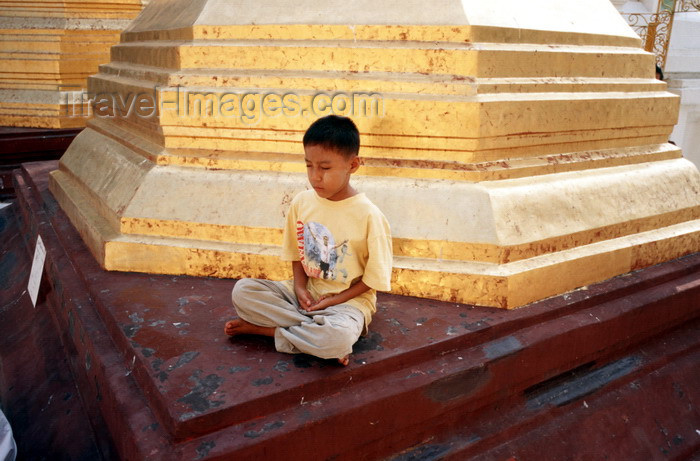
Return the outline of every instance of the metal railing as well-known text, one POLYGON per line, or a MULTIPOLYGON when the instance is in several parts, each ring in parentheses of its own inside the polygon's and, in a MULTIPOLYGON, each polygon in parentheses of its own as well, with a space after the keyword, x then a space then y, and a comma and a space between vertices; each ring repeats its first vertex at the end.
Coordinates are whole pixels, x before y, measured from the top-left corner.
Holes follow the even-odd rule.
POLYGON ((675 12, 689 12, 700 11, 700 0, 678 0, 676 3, 675 12))
POLYGON ((660 68, 664 69, 669 47, 675 14, 681 13, 696 12, 700 11, 700 0, 659 0, 656 13, 630 13, 624 15, 628 23, 640 37, 643 43, 643 47, 646 51, 654 53, 656 57, 656 62, 660 68))

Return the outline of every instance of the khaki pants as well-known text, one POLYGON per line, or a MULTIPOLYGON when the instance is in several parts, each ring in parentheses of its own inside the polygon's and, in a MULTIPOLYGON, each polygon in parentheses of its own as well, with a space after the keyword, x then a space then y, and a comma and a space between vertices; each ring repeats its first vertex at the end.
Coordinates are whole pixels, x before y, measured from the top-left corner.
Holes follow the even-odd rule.
POLYGON ((274 338, 277 351, 287 353, 304 353, 327 359, 342 358, 351 353, 353 344, 359 339, 364 327, 364 315, 358 308, 345 304, 335 305, 323 310, 307 312, 300 308, 295 294, 289 291, 285 285, 280 282, 257 279, 241 279, 236 283, 232 292, 232 301, 239 317, 248 322, 259 326, 276 328, 274 338))

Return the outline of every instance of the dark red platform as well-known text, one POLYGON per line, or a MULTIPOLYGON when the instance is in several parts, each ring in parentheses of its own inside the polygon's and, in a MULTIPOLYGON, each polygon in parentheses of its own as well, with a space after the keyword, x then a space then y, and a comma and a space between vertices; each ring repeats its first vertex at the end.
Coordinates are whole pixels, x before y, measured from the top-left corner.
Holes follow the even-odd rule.
POLYGON ((21 163, 59 159, 82 128, 59 129, 14 127, 0 126, 0 199, 7 199, 14 196, 14 188, 12 178, 12 171, 20 167, 21 163))
POLYGON ((510 311, 382 294, 370 335, 357 343, 349 367, 303 355, 294 356, 277 353, 267 338, 249 337, 230 340, 223 335, 223 323, 233 315, 229 297, 233 280, 107 272, 100 269, 46 188, 48 171, 56 167, 55 162, 27 164, 16 175, 18 204, 2 212, 0 271, 0 395, 2 406, 15 429, 20 452, 66 454, 72 459, 116 458, 129 459, 397 459, 505 459, 530 460, 591 459, 686 459, 700 450, 700 253, 510 311), (38 232, 49 250, 39 303, 33 310, 25 286, 38 232))

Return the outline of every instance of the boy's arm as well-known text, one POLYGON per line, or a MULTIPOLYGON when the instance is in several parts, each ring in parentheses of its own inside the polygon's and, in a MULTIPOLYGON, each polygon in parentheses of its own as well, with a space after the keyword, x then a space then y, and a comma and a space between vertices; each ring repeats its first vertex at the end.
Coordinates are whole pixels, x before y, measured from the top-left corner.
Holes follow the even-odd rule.
POLYGON ((303 310, 308 310, 309 306, 313 305, 315 301, 307 288, 308 277, 302 265, 301 261, 292 261, 292 265, 294 281, 294 290, 300 305, 303 310))
POLYGON ((362 294, 371 288, 364 283, 365 282, 359 281, 343 291, 334 295, 323 295, 318 301, 307 306, 303 305, 301 307, 308 312, 324 309, 331 306, 344 303, 362 294))

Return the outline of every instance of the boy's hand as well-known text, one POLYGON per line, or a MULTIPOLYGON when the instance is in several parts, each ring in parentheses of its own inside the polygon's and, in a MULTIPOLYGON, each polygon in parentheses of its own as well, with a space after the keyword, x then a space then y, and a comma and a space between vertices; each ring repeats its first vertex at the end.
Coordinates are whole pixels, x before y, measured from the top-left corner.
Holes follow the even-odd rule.
POLYGON ((335 305, 342 304, 362 294, 370 289, 364 282, 359 281, 340 293, 323 295, 318 300, 314 302, 312 297, 312 303, 307 305, 301 304, 301 298, 299 298, 301 306, 305 311, 310 312, 324 309, 335 305))
POLYGON ((305 287, 301 287, 295 286, 295 293, 301 308, 309 312, 309 307, 315 304, 316 302, 311 294, 305 287))
POLYGON ((301 308, 305 310, 316 302, 307 288, 308 277, 305 272, 303 266, 300 261, 292 261, 292 268, 294 276, 294 291, 301 308))
POLYGON ((307 307, 303 306, 301 307, 308 312, 310 312, 324 309, 331 306, 338 304, 332 299, 334 295, 327 294, 322 296, 314 303, 307 307))

